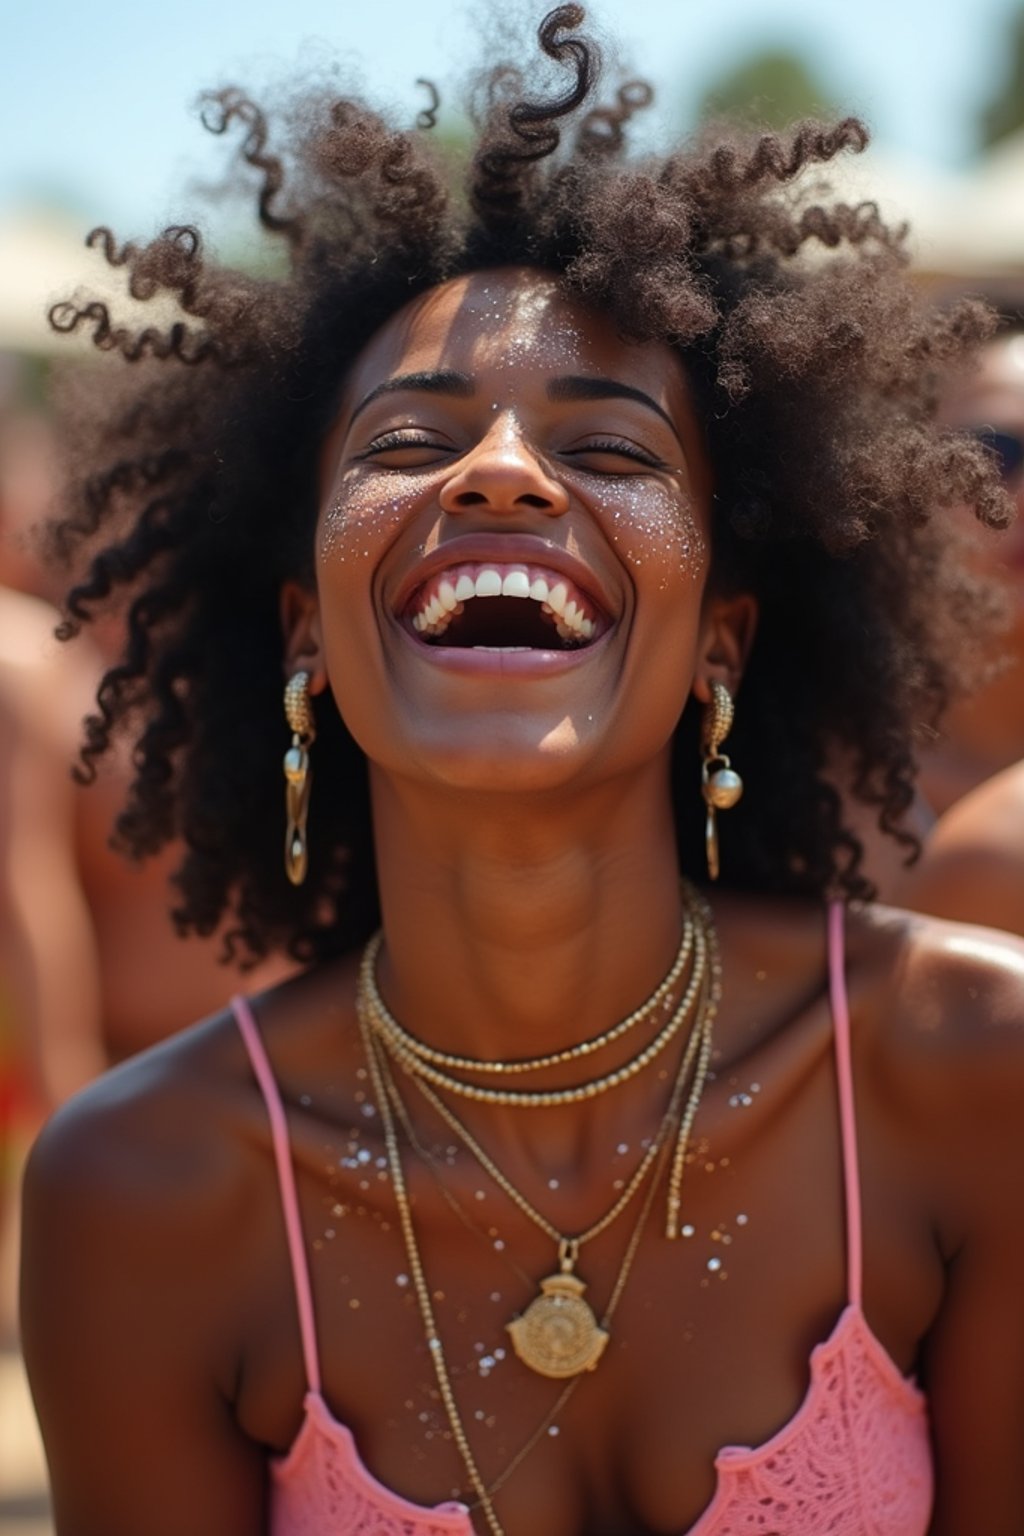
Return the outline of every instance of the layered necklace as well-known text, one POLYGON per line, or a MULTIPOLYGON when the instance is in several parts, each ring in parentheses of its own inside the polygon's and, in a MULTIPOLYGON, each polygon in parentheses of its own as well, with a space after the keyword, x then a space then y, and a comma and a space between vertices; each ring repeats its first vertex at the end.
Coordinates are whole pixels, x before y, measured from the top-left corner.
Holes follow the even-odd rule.
POLYGON ((720 991, 720 964, 711 912, 696 891, 684 881, 682 936, 672 968, 644 1004, 599 1036, 547 1055, 508 1061, 486 1061, 434 1050, 404 1029, 387 1009, 375 980, 380 935, 371 940, 364 951, 357 990, 357 1010, 364 1049, 381 1120, 400 1223, 429 1352, 452 1435, 493 1536, 503 1536, 490 1496, 534 1445, 583 1372, 595 1370, 607 1344, 611 1319, 624 1290, 675 1130, 675 1145, 668 1185, 665 1231, 669 1239, 678 1236, 681 1190, 689 1139, 710 1063, 713 1021, 720 991), (540 1375, 570 1380, 551 1413, 489 1490, 478 1471, 453 1392, 412 1218, 396 1128, 396 1115, 412 1147, 423 1155, 393 1069, 397 1066, 516 1207, 556 1245, 558 1271, 540 1281, 538 1296, 506 1326, 519 1359, 540 1375), (562 1232, 513 1184, 435 1089, 480 1102, 530 1108, 584 1102, 629 1080, 651 1063, 687 1025, 689 1030, 660 1126, 632 1175, 607 1211, 583 1231, 569 1235, 562 1232), (532 1073, 585 1058, 624 1036, 658 1012, 670 1010, 672 993, 681 986, 679 1001, 652 1039, 623 1066, 569 1088, 546 1090, 493 1088, 474 1083, 470 1078, 532 1073), (650 1180, 600 1323, 584 1298, 585 1284, 575 1272, 581 1249, 611 1225, 650 1180))

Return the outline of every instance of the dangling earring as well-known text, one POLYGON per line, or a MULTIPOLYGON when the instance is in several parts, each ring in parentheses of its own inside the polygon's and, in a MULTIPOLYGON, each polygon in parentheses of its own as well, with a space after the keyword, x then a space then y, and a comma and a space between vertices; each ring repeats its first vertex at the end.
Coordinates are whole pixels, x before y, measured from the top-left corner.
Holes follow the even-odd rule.
POLYGON ((309 693, 309 674, 300 670, 289 679, 284 692, 284 711, 292 734, 292 742, 284 757, 283 765, 286 784, 286 800, 285 871, 292 884, 299 885, 304 881, 308 866, 307 821, 311 784, 309 750, 315 739, 315 729, 309 693))
POLYGON ((706 806, 705 842, 709 878, 714 882, 719 876, 719 848, 716 816, 718 810, 732 808, 743 794, 743 779, 732 769, 729 757, 720 752, 720 746, 731 730, 734 716, 734 703, 726 687, 716 679, 710 685, 712 698, 704 711, 702 727, 702 791, 706 806))

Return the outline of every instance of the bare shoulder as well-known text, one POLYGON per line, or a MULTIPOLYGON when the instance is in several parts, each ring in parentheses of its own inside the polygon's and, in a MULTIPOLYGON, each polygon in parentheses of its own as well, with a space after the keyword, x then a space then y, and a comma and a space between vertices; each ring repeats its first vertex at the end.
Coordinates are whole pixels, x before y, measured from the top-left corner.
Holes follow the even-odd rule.
MULTIPOLYGON (((93 1220, 135 1231, 158 1228, 169 1245, 207 1225, 216 1241, 231 1228, 226 1216, 245 1206, 237 1198, 253 1175, 265 1176, 269 1127, 266 1108, 239 1030, 228 1008, 127 1059, 69 1100, 48 1121, 30 1154, 26 1176, 27 1207, 91 1209, 93 1220)), ((332 1002, 333 980, 310 972, 272 988, 258 1000, 259 1029, 272 1059, 274 1074, 286 1099, 295 1096, 321 1071, 325 1054, 340 1032, 332 1002)))
POLYGON ((939 1060, 948 1055, 982 1061, 993 1048, 1012 1050, 1018 1040, 1024 1051, 1024 940, 1005 931, 891 907, 876 906, 851 913, 848 926, 850 959, 862 975, 871 996, 871 1009, 881 1047, 939 1060))
POLYGON ((950 808, 936 824, 918 864, 908 871, 898 891, 899 899, 910 907, 963 921, 983 923, 1024 934, 1024 761, 992 777, 950 808))
POLYGON ((983 1172, 995 1145, 1001 1147, 1006 1167, 1024 1165, 1024 942, 1008 933, 883 907, 850 915, 850 971, 855 1025, 863 1031, 858 1050, 875 1097, 887 1106, 925 1158, 960 1173, 983 1172))
POLYGON ((237 1139, 229 1133, 232 1119, 241 1122, 247 1097, 244 1058, 230 1017, 222 1015, 203 1022, 106 1073, 62 1106, 46 1124, 30 1154, 25 1181, 28 1220, 38 1208, 49 1219, 86 1220, 111 1234, 120 1226, 165 1231, 169 1244, 181 1235, 179 1224, 196 1211, 196 1194, 202 1190, 206 1209, 239 1177, 237 1139))

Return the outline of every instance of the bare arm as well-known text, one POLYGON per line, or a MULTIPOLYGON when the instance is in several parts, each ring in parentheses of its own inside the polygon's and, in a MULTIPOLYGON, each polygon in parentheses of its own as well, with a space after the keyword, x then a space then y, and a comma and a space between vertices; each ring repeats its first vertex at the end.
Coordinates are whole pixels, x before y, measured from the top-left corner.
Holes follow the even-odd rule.
POLYGON ((946 1263, 946 1281, 935 1322, 927 1341, 924 1370, 935 1447, 936 1499, 932 1536, 1019 1536, 1024 1508, 1024 1076, 1024 943, 988 930, 942 924, 928 930, 940 934, 937 952, 928 958, 915 989, 920 1003, 907 1059, 903 1104, 912 1121, 933 1199, 932 1224, 946 1263))
POLYGON ((89 704, 88 672, 79 660, 56 651, 48 633, 49 611, 30 606, 27 618, 17 594, 1 594, 0 615, 5 621, 5 652, 0 655, 0 974, 5 982, 22 1061, 41 1107, 57 1104, 95 1076, 105 1063, 99 1040, 99 972, 94 930, 78 872, 75 849, 75 806, 78 792, 70 777, 79 723, 89 704))
POLYGON ((260 1536, 265 1529, 264 1455, 237 1426, 230 1400, 240 1371, 231 1326, 239 1272, 230 1257, 230 1223, 223 1220, 230 1182, 216 1156, 210 1158, 171 1121, 196 1125, 187 1105, 120 1105, 119 1072, 56 1115, 30 1157, 25 1189, 22 1301, 24 1354, 49 1462, 57 1536, 260 1536))

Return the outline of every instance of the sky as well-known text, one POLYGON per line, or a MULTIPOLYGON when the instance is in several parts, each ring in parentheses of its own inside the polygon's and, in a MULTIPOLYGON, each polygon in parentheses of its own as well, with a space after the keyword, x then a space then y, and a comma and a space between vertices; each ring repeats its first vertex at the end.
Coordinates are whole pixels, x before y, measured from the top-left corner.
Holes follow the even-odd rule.
MULTIPOLYGON (((423 102, 413 83, 418 75, 453 81, 473 60, 482 6, 465 0, 180 0, 159 7, 144 0, 33 0, 0 0, 3 39, 0 70, 0 217, 24 204, 51 197, 87 220, 110 220, 122 235, 147 234, 167 221, 190 214, 179 190, 224 163, 198 124, 193 105, 201 88, 229 81, 260 84, 309 61, 340 60, 344 78, 363 78, 378 99, 404 107, 410 121, 423 102)), ((590 11, 607 33, 617 38, 630 67, 650 78, 659 90, 663 119, 680 123, 712 77, 762 45, 799 48, 841 106, 866 115, 881 146, 946 168, 961 165, 971 156, 977 111, 1001 73, 1008 20, 1019 0, 596 0, 590 11)), ((543 5, 524 5, 526 15, 539 15, 543 5)), ((504 10, 521 0, 499 0, 504 10)))

